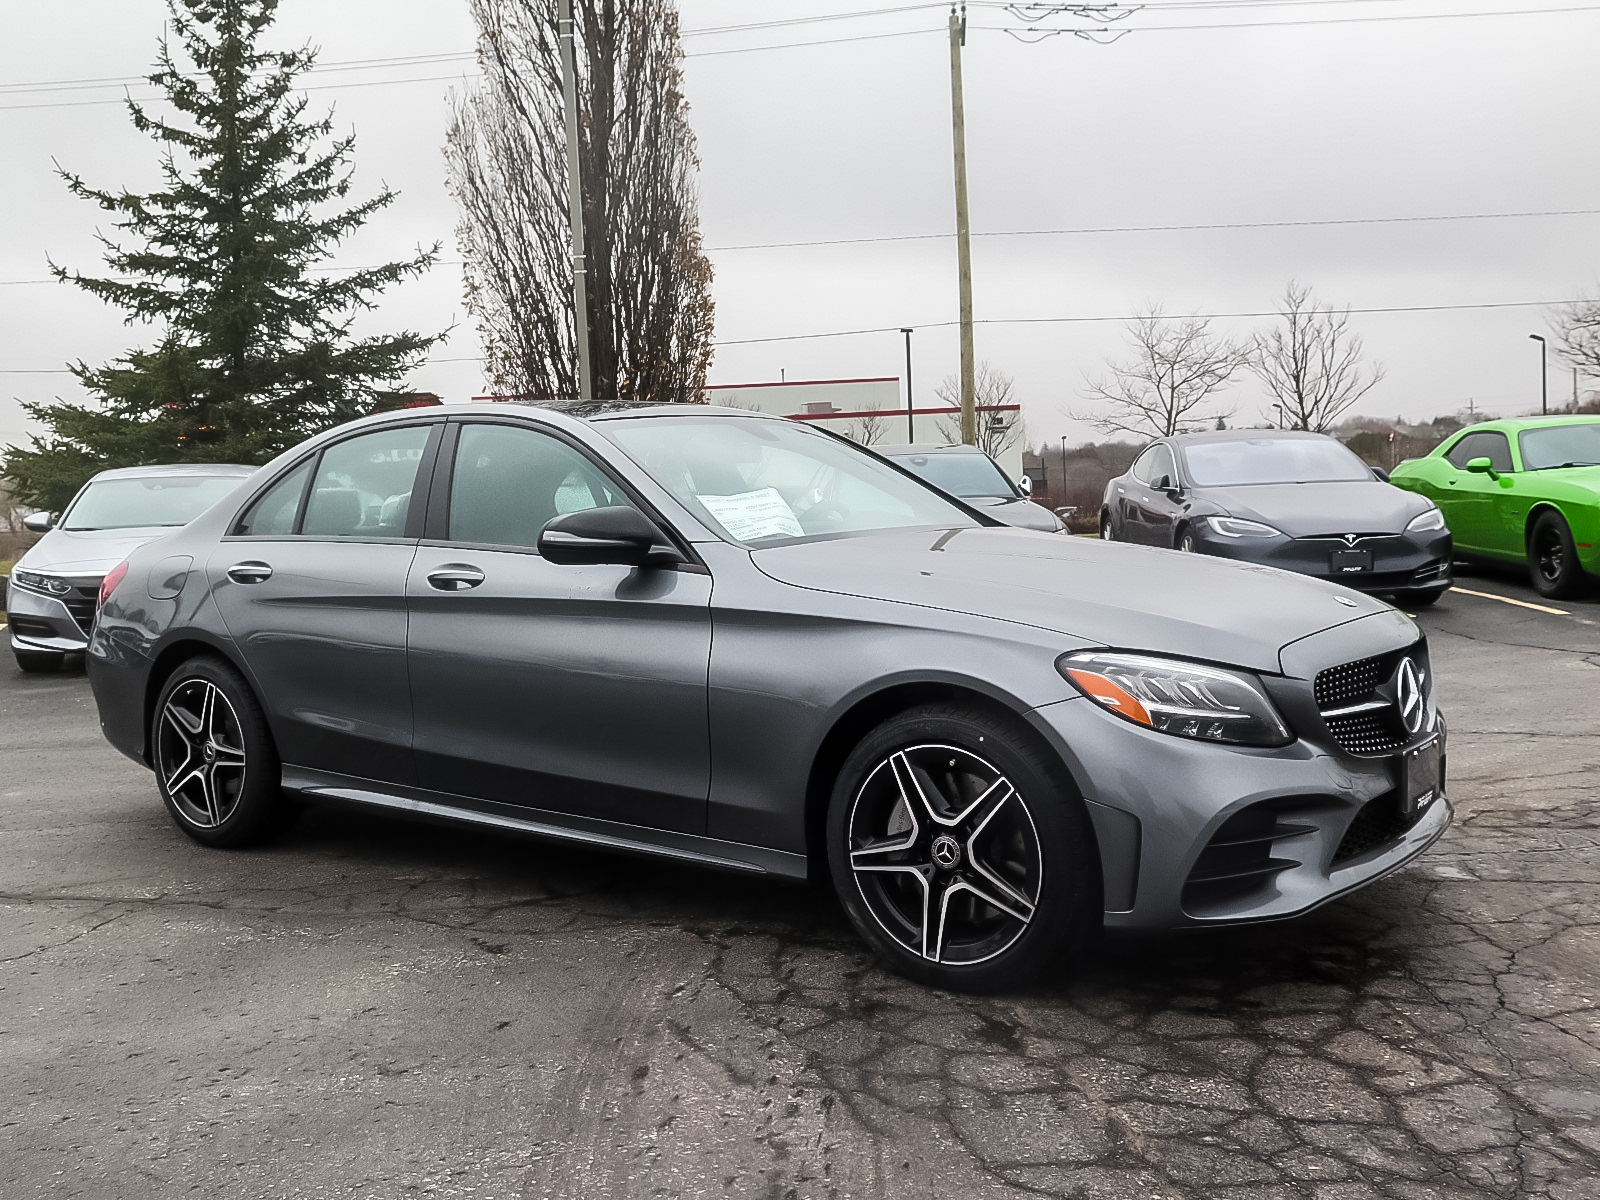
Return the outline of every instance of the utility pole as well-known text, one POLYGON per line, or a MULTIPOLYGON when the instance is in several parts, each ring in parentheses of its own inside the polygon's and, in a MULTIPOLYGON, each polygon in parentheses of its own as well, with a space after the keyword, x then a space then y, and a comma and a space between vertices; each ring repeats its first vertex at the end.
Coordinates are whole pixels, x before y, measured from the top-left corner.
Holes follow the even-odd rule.
POLYGON ((908 426, 907 430, 908 444, 915 444, 914 427, 914 411, 912 377, 912 338, 913 328, 903 326, 900 330, 905 336, 906 376, 906 391, 908 426))
POLYGON ((962 443, 969 445, 977 444, 975 363, 970 231, 968 196, 962 63, 962 50, 966 36, 966 16, 964 0, 958 16, 956 5, 952 5, 949 19, 956 216, 960 302, 960 371, 961 403, 960 426, 962 443))
POLYGON ((1548 415, 1548 353, 1546 340, 1544 336, 1536 334, 1529 334, 1529 339, 1538 341, 1541 346, 1541 415, 1548 415))
POLYGON ((570 196, 571 250, 575 312, 575 328, 578 356, 580 399, 594 399, 593 378, 588 318, 585 241, 583 219, 583 192, 579 148, 579 130, 573 5, 572 0, 559 0, 558 27, 562 64, 570 196))

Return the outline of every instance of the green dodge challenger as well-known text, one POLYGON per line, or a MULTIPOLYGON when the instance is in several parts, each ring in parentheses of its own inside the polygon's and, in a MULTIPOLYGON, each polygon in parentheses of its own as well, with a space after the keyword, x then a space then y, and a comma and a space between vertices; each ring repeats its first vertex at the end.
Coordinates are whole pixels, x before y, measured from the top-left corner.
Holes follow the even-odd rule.
POLYGON ((1527 563, 1533 585, 1545 597, 1571 596, 1583 588, 1585 573, 1600 574, 1600 416, 1566 416, 1499 420, 1472 425, 1450 437, 1426 457, 1403 462, 1392 472, 1392 484, 1430 498, 1443 510, 1458 555, 1527 563))

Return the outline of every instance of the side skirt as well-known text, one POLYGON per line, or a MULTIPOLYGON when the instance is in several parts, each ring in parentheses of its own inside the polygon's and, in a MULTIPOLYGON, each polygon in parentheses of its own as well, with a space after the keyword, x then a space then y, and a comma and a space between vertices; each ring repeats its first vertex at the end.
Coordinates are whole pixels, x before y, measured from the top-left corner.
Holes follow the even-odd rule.
POLYGON ((806 856, 745 844, 474 799, 283 764, 281 781, 284 789, 310 800, 380 810, 425 821, 492 829, 501 832, 587 846, 594 849, 668 859, 714 869, 805 881, 808 872, 806 856))

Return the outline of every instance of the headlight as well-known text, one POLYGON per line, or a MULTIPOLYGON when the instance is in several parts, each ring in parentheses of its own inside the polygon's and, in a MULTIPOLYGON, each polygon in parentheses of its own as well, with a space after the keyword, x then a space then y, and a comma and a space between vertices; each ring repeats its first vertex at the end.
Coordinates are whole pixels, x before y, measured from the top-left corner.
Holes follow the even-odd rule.
POLYGON ((24 589, 54 596, 66 596, 74 590, 73 585, 57 578, 33 572, 14 570, 10 577, 12 583, 24 589))
POLYGON ((1283 536, 1278 530, 1266 524, 1232 517, 1213 516, 1206 518, 1212 530, 1219 535, 1230 538, 1258 538, 1283 536))
POLYGON ((1420 533, 1444 529, 1446 524, 1444 515, 1439 508, 1434 507, 1409 521, 1404 532, 1411 533, 1420 533))
POLYGON ((1283 746, 1295 740, 1269 700, 1249 677, 1235 672, 1158 658, 1123 654, 1090 652, 1063 656, 1056 665, 1064 676, 1087 696, 1123 719, 1164 733, 1205 741, 1262 746, 1283 746))

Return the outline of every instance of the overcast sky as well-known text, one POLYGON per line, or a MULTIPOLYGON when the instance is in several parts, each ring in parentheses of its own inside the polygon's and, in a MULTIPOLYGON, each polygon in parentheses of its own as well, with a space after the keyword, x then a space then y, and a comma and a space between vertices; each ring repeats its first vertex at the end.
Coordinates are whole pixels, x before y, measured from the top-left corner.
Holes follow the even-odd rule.
MULTIPOLYGON (((1600 274, 1600 214, 1371 222, 1375 219, 1600 211, 1600 90, 1593 87, 1600 3, 1553 0, 1166 0, 1121 22, 1132 31, 1111 46, 1062 35, 1027 45, 1002 30, 1023 24, 997 4, 973 5, 965 60, 973 231, 978 356, 1015 377, 1034 440, 1094 436, 1080 421, 1084 383, 1122 350, 1122 318, 1153 302, 1172 313, 1243 314, 1269 311, 1291 277, 1340 306, 1431 311, 1357 312, 1351 319, 1389 375, 1357 411, 1418 420, 1467 406, 1504 414, 1538 407, 1539 348, 1527 335, 1548 330, 1543 304, 1595 292, 1600 274), (1251 228, 1111 231, 1107 228, 1254 224, 1251 228)), ((898 332, 762 340, 914 325, 918 402, 957 367, 956 292, 946 10, 905 0, 682 0, 688 90, 702 158, 702 226, 716 268, 717 338, 713 383, 900 375, 904 347, 898 332), (871 11, 879 15, 716 33, 717 27, 871 11), (836 245, 738 249, 782 243, 899 238, 836 245)), ((0 0, 0 232, 0 442, 23 434, 15 399, 79 395, 63 362, 104 360, 154 337, 71 287, 45 282, 48 260, 89 272, 98 267, 95 208, 68 196, 52 169, 53 159, 97 186, 145 188, 157 182, 151 144, 129 126, 116 81, 147 73, 167 9, 161 0, 0 0)), ((402 197, 342 250, 338 262, 367 265, 441 241, 444 261, 428 277, 396 288, 362 327, 455 331, 412 382, 455 401, 486 390, 462 290, 441 153, 452 91, 471 86, 473 31, 464 0, 285 0, 267 44, 314 43, 322 53, 311 96, 356 135, 357 192, 392 184, 402 197)), ((1225 397, 1243 421, 1261 416, 1260 389, 1245 379, 1225 397)), ((1570 397, 1571 372, 1552 358, 1551 398, 1570 397)), ((1265 321, 1224 315, 1218 331, 1242 335, 1265 321)))

